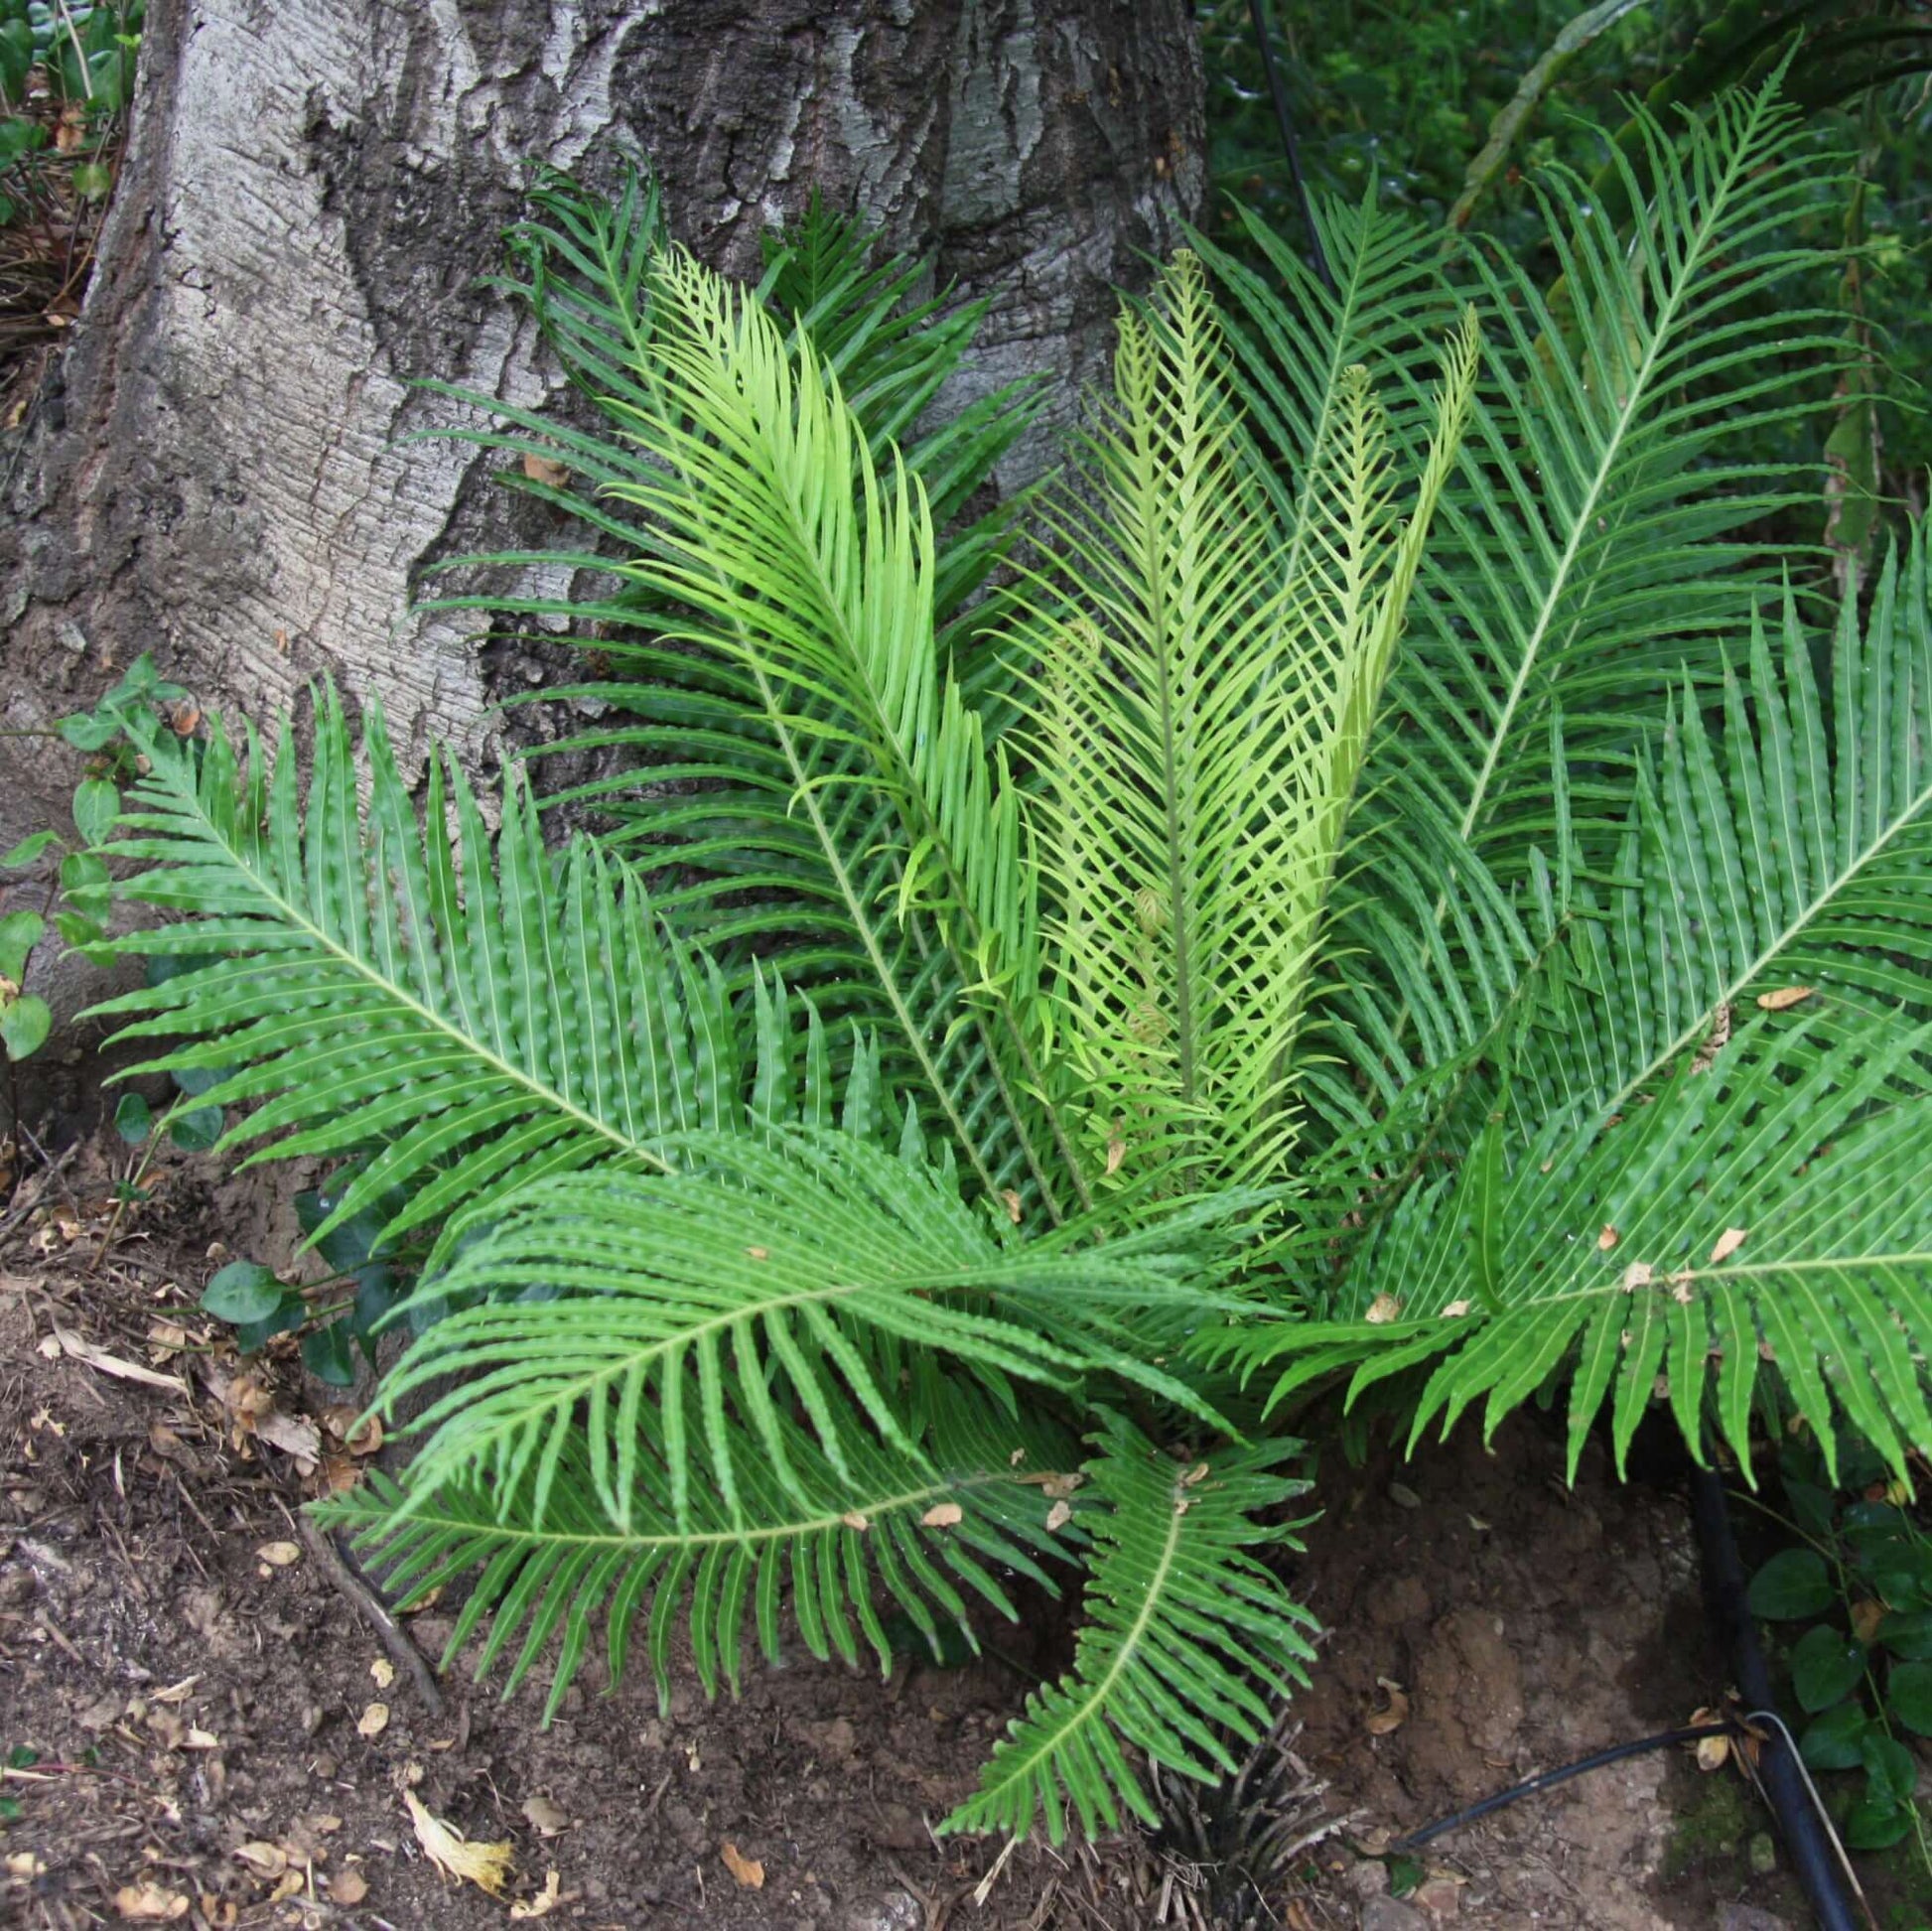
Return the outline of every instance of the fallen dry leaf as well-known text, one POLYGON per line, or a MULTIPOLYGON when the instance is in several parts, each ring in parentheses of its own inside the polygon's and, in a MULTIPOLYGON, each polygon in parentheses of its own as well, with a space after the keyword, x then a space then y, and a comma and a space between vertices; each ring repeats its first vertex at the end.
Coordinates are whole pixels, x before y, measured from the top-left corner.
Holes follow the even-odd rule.
POLYGON ((1747 1237, 1747 1230, 1728 1226, 1722 1233, 1713 1247, 1709 1264, 1716 1265, 1721 1264, 1739 1249, 1747 1237))
POLYGON ((260 1876, 267 1878, 278 1878, 287 1869, 288 1858, 279 1845, 263 1841, 253 1841, 237 1847, 232 1855, 260 1876))
POLYGON ((538 1794, 527 1798, 521 1806, 522 1816, 545 1838, 555 1837, 570 1829, 572 1820, 549 1796, 538 1794))
POLYGON ((745 1888, 761 1889, 764 1882, 764 1869, 761 1862, 745 1858, 734 1843, 728 1840, 721 1845, 721 1858, 739 1886, 745 1888))
POLYGON ((126 1885, 117 1890, 113 1901, 118 1914, 122 1919, 145 1921, 175 1921, 188 1916, 192 1903, 187 1895, 170 1891, 155 1883, 149 1882, 138 1885, 126 1885))
POLYGON ((390 1718, 389 1706, 380 1702, 371 1702, 358 1719, 355 1726, 358 1734, 371 1739, 379 1735, 387 1727, 390 1718))
POLYGON ((921 1525, 934 1528, 955 1526, 963 1520, 963 1507, 955 1502, 944 1502, 931 1506, 921 1517, 921 1525))
POLYGON ((1375 1296, 1364 1316, 1365 1320, 1372 1324, 1386 1324, 1399 1319, 1402 1310, 1402 1305, 1398 1298, 1391 1294, 1384 1292, 1375 1296))
POLYGON ((491 1896, 501 1897, 512 1868, 512 1847, 507 1841, 493 1843, 468 1842, 459 1832, 434 1816, 411 1791, 403 1793, 417 1841, 430 1861, 454 1880, 473 1882, 491 1896))
POLYGON ((1399 1728, 1410 1715, 1410 1701, 1402 1686, 1387 1677, 1377 1677, 1378 1686, 1387 1693, 1388 1703, 1383 1709, 1372 1712, 1365 1720, 1365 1729, 1373 1736, 1387 1735, 1399 1728))
POLYGON ((394 1682, 395 1672, 394 1665, 385 1658, 379 1657, 369 1663, 368 1672, 378 1689, 387 1689, 394 1682))
POLYGON ((545 1889, 525 1900, 512 1901, 508 1915, 512 1921, 525 1921, 544 1917, 561 1904, 576 1899, 578 1892, 561 1893, 559 1874, 554 1868, 546 1871, 545 1889))
POLYGON ((1759 1008, 1768 1012, 1779 1012, 1787 1010, 1813 995, 1815 987, 1800 985, 1777 988, 1757 995, 1756 1003, 1759 1008))
POLYGON ((539 483, 555 488, 561 488, 567 485, 571 474, 566 465, 526 450, 522 457, 522 468, 526 478, 539 483))
POLYGON ((1606 1223, 1600 1230, 1596 1243, 1598 1251, 1607 1253, 1618 1245, 1620 1238, 1619 1230, 1613 1225, 1606 1223))
POLYGON ((1056 1531, 1070 1520, 1072 1512, 1068 1503, 1062 1499, 1053 1503, 1045 1518, 1045 1527, 1050 1532, 1056 1531))
POLYGON ((1853 1633, 1862 1642, 1870 1644, 1887 1612, 1885 1604, 1877 1598, 1865 1598, 1852 1604, 1849 1612, 1853 1633))
POLYGON ((301 1558, 302 1552, 299 1543, 284 1540, 271 1542, 259 1546, 255 1552, 259 1560, 273 1568, 285 1568, 297 1564, 301 1558))
POLYGON ((275 1409, 257 1416, 255 1426, 257 1438, 291 1455, 302 1467, 301 1472, 309 1473, 321 1456, 321 1434, 316 1424, 307 1418, 290 1416, 275 1409))
POLYGON ((1023 1211, 1022 1195, 1016 1189, 1004 1189, 999 1196, 1005 1205, 1012 1224, 1017 1226, 1022 1223, 1023 1211))
POLYGON ((354 1866, 347 1866, 331 1874, 327 1881, 331 1899, 340 1906, 352 1906, 365 1899, 369 1888, 365 1877, 354 1866))
POLYGON ((199 1673, 163 1689, 146 1693, 148 1702, 163 1704, 178 1704, 185 1701, 199 1682, 203 1680, 199 1673))
POLYGON ((190 1392, 187 1383, 177 1376, 166 1374, 113 1355, 56 1324, 52 1336, 60 1351, 101 1373, 186 1395, 190 1392))

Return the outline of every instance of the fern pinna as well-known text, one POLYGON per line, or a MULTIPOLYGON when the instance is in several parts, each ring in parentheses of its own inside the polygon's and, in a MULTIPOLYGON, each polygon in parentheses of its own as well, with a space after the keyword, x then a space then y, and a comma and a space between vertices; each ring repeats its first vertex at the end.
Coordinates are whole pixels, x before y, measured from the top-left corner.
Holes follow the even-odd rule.
POLYGON ((606 419, 597 434, 502 410, 472 441, 568 465, 507 478, 580 517, 602 547, 482 559, 604 587, 491 611, 595 620, 598 775, 542 803, 522 765, 487 810, 444 758, 413 802, 376 707, 317 693, 306 785, 292 744, 126 720, 145 762, 114 845, 127 897, 185 917, 110 942, 169 968, 101 1009, 234 1117, 229 1146, 343 1160, 325 1239, 364 1215, 414 1273, 379 1401, 410 1404, 414 1461, 326 1509, 406 1595, 468 1583, 452 1645, 563 1694, 592 1642, 735 1686, 751 1646, 889 1660, 896 1627, 930 1641, 1082 1574, 1087 1617, 1066 1676, 1033 1695, 952 1827, 1096 1831, 1150 1810, 1138 1756, 1202 1779, 1225 1772, 1311 1660, 1307 1619, 1286 1586, 1300 1446, 1272 1427, 1317 1387, 1401 1402, 1417 1433, 1567 1385, 1573 1452, 1603 1424, 1619 1456, 1652 1408, 1748 1459, 1753 1406, 1776 1392, 1831 1448, 1848 1426, 1899 1466, 1931 1444, 1927 1212, 1932 664, 1925 540, 1916 530, 1822 634, 1806 560, 1763 551, 1763 518, 1816 500, 1816 478, 1746 460, 1725 438, 1807 421, 1842 350, 1784 297, 1822 258, 1789 238, 1819 174, 1770 88, 1616 149, 1633 238, 1560 177, 1544 187, 1559 289, 1407 227, 1374 202, 1318 208, 1332 289, 1255 222, 1239 256, 1203 239, 1123 315, 1115 383, 1022 545, 1015 505, 965 520, 1029 417, 1020 391, 925 425, 973 331, 821 209, 774 248, 757 289, 727 285, 668 242, 647 190, 605 203, 551 178, 515 233, 507 281, 606 419), (547 843, 546 803, 601 827, 547 843), (1765 376, 1770 342, 1819 384, 1765 376))

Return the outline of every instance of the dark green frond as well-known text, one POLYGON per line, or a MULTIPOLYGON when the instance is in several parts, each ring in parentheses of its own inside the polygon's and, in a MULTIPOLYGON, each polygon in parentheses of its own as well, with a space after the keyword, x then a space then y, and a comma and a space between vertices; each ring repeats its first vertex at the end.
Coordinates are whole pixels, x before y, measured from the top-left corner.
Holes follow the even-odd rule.
POLYGON ((1302 1445, 1286 1440, 1240 1450, 1222 1447, 1190 1465, 1163 1455, 1135 1431, 1121 1428, 1098 1444, 1101 1453, 1087 1463, 1072 1517, 1092 1538, 1085 1615, 1070 1674, 1035 1694, 987 1765, 979 1792, 946 1819, 944 1829, 1029 1834, 1042 1822, 1052 1843, 1063 1838, 1069 1804, 1089 1837, 1119 1827, 1124 1811, 1151 1825, 1159 1820, 1129 1753, 1146 1752, 1168 1770, 1212 1782, 1238 1768, 1239 1748, 1266 1733, 1276 1717, 1275 1699, 1306 1678, 1311 1620, 1253 1550, 1299 1546, 1278 1513, 1309 1487, 1276 1471, 1302 1445))
POLYGON ((627 1526, 618 1527, 596 1503, 596 1476, 582 1440, 564 1444, 542 1511, 530 1508, 528 1480, 511 1493, 479 1481, 455 1481, 427 1496, 375 1472, 365 1485, 318 1509, 325 1523, 345 1531, 404 1606, 449 1584, 471 1584, 441 1662, 447 1669, 473 1639, 483 1639, 477 1676, 506 1662, 504 1697, 529 1677, 549 1678, 543 1719, 553 1718, 586 1656, 601 1646, 615 1687, 633 1649, 642 1648, 665 1703, 681 1636, 707 1695, 740 1686, 750 1636, 767 1661, 779 1662, 787 1629, 815 1656, 858 1663, 863 1643, 887 1670, 899 1647, 878 1611, 889 1600, 935 1655, 950 1630, 978 1649, 971 1611, 982 1605, 1015 1620, 1008 1585, 1018 1575, 1054 1589, 1054 1571, 1084 1547, 1079 1523, 1049 1530, 1042 1484, 1073 1471, 1078 1444, 1035 1415, 1005 1416, 966 1389, 951 1389, 921 1449, 908 1453, 855 1439, 844 1470, 834 1469, 806 1431, 787 1419, 779 1427, 793 1487, 782 1486, 769 1466, 745 1467, 732 1511, 717 1488, 699 1480, 674 1512, 665 1475, 671 1450, 660 1416, 648 1404, 635 1414, 630 1455, 640 1471, 627 1526))

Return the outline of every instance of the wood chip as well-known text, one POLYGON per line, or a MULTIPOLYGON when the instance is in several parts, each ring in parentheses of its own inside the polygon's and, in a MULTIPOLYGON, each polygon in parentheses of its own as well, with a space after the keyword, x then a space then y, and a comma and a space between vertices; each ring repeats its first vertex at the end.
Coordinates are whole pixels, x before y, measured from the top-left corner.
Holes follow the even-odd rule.
POLYGON ((720 1856, 737 1883, 741 1888, 759 1889, 763 1887, 765 1874, 762 1862, 743 1856, 732 1841, 726 1840, 721 1846, 720 1856))

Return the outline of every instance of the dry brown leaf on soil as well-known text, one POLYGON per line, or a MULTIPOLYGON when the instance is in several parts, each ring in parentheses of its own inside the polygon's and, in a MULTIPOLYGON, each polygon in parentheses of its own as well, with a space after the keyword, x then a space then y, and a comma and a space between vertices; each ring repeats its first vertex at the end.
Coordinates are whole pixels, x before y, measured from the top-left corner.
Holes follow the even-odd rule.
POLYGON ((315 1422, 307 1418, 288 1415, 277 1409, 258 1415, 255 1426, 256 1438, 289 1454, 299 1464, 301 1473, 311 1473, 321 1456, 321 1434, 315 1422))
POLYGON ((333 1873, 327 1880, 331 1900, 342 1906, 352 1906, 362 1901, 368 1894, 367 1879, 352 1865, 333 1873))
POLYGON ((721 1844, 720 1853, 723 1862, 739 1886, 743 1888, 762 1889, 765 1874, 762 1862, 743 1856, 732 1841, 727 1840, 721 1844))
POLYGON ((542 1838, 549 1838, 559 1836, 571 1828, 572 1819, 547 1795, 537 1794, 526 1799, 521 1806, 522 1814, 542 1838))
POLYGON ((500 1897, 512 1870, 512 1845, 506 1841, 491 1843, 466 1841, 459 1832, 434 1816, 410 1790, 402 1792, 418 1843, 431 1862, 454 1880, 473 1882, 491 1896, 500 1897))
POLYGON ((936 1503, 921 1515, 921 1525, 934 1528, 955 1526, 963 1520, 963 1507, 955 1502, 936 1503))
POLYGON ((300 1545, 295 1542, 283 1540, 270 1542, 259 1546, 255 1552, 258 1560, 272 1568, 284 1568, 293 1566, 300 1561, 302 1553, 300 1545))
POLYGON ((379 1735, 387 1727, 390 1718, 389 1706, 380 1702, 371 1702, 362 1713, 355 1725, 358 1735, 371 1739, 379 1735))
POLYGON ((542 1891, 525 1900, 513 1901, 508 1914, 512 1921, 525 1921, 544 1917, 562 1904, 574 1901, 579 1895, 577 1891, 561 1892, 559 1874, 554 1868, 546 1871, 545 1887, 542 1891))
POLYGON ((1813 995, 1815 987, 1799 985, 1778 988, 1759 994, 1755 1001, 1759 1008, 1768 1012, 1781 1012, 1791 1008, 1813 995))
POLYGON ((393 1683, 395 1676, 394 1666, 387 1658, 379 1657, 369 1663, 368 1672, 378 1689, 387 1689, 393 1683))
POLYGON ((1742 1228, 1726 1227, 1714 1245, 1710 1259, 1711 1266, 1721 1264, 1739 1249, 1747 1237, 1747 1230, 1742 1228))
POLYGON ((158 1372, 143 1365, 120 1358, 56 1324, 52 1335, 63 1353, 101 1373, 186 1395, 190 1392, 187 1383, 178 1376, 158 1372))
POLYGON ((261 1877, 271 1879, 281 1876, 288 1867, 288 1858, 280 1846, 266 1841, 253 1841, 237 1847, 231 1855, 261 1877))
POLYGON ((149 1921, 176 1921, 186 1917, 193 1906, 187 1895, 170 1891, 152 1881, 138 1885, 126 1885, 117 1890, 113 1901, 118 1914, 124 1920, 149 1921))
POLYGON ((1387 1693, 1388 1703, 1385 1708, 1371 1713, 1364 1722, 1369 1735, 1378 1736, 1390 1734, 1402 1725, 1410 1714, 1410 1700, 1401 1685, 1385 1677, 1377 1677, 1378 1686, 1387 1693))

